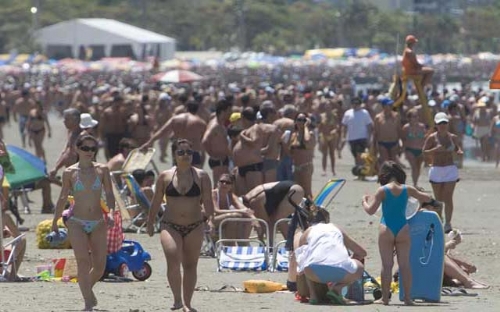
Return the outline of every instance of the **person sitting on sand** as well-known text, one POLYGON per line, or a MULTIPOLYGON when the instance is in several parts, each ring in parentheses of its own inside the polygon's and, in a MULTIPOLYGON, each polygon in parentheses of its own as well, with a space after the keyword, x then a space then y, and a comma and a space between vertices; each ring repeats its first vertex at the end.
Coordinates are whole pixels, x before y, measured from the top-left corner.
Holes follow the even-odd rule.
MULTIPOLYGON (((22 238, 20 242, 18 243, 15 254, 15 261, 10 268, 8 266, 6 269, 11 271, 5 275, 8 281, 14 281, 19 280, 18 272, 20 267, 23 260, 26 249, 26 239, 22 238)), ((2 209, 2 221, 1 228, 3 231, 3 237, 5 238, 10 237, 14 238, 19 236, 21 233, 16 225, 14 221, 11 217, 6 211, 2 209)), ((11 251, 10 246, 4 249, 4 257, 8 255, 11 251)), ((0 274, 3 274, 3 269, 0 265, 0 274)), ((6 261, 6 258, 3 259, 6 261)))
POLYGON ((458 231, 454 230, 453 238, 445 244, 445 258, 444 271, 443 286, 462 287, 470 289, 488 289, 489 286, 472 278, 469 274, 475 273, 477 270, 476 266, 463 260, 459 259, 451 254, 451 250, 455 249, 457 245, 461 243, 461 236, 458 231))
POLYGON ((329 289, 327 296, 334 304, 345 304, 350 301, 342 297, 342 289, 351 284, 362 277, 364 269, 362 262, 367 254, 364 248, 351 238, 342 230, 337 226, 329 222, 330 220, 329 213, 324 209, 318 209, 310 223, 311 225, 301 236, 299 242, 299 246, 295 251, 295 255, 297 263, 297 271, 299 275, 304 275, 306 280, 309 292, 309 303, 314 304, 319 303, 318 298, 321 294, 317 294, 315 290, 317 289, 315 283, 327 284, 329 289), (350 250, 353 256, 348 255, 350 250))

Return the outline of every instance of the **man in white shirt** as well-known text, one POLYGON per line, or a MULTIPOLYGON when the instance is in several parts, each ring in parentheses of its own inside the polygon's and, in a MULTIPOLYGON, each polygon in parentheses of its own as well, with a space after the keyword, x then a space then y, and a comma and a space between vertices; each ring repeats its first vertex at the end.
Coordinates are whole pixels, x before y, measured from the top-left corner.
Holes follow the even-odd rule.
POLYGON ((342 121, 342 135, 344 142, 346 139, 349 143, 352 155, 355 157, 355 165, 360 165, 361 163, 360 154, 364 152, 369 145, 371 141, 373 130, 373 122, 368 111, 363 108, 362 107, 361 99, 356 97, 351 100, 352 108, 345 112, 342 121))

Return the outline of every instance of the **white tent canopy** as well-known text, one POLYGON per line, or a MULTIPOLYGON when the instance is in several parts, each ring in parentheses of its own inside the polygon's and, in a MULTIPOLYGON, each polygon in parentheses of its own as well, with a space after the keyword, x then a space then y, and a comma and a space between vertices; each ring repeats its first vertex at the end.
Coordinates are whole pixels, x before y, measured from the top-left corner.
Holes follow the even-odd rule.
POLYGON ((50 58, 79 57, 92 55, 92 58, 133 56, 137 59, 143 59, 148 56, 157 56, 161 60, 165 60, 173 58, 175 51, 175 39, 146 30, 114 20, 98 18, 89 18, 87 19, 75 19, 58 23, 38 30, 35 34, 35 39, 41 46, 44 53, 50 58))

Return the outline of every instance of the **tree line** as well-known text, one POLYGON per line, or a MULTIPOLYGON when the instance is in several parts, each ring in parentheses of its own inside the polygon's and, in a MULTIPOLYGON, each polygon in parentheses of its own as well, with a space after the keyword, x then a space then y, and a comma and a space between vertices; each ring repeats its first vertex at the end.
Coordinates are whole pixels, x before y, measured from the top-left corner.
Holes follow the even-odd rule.
POLYGON ((316 0, 34 0, 2 0, 0 11, 0 51, 7 54, 12 48, 25 53, 33 52, 36 48, 33 44, 33 30, 69 19, 94 17, 115 19, 154 31, 177 39, 177 50, 207 50, 212 49, 226 51, 236 48, 243 50, 263 51, 279 55, 302 54, 305 50, 314 48, 365 47, 375 48, 391 54, 396 50, 398 34, 400 45, 407 34, 412 33, 420 39, 419 51, 430 54, 444 53, 472 54, 486 51, 500 54, 500 36, 497 31, 500 27, 500 0, 496 0, 488 6, 466 8, 461 15, 443 14, 418 14, 398 11, 382 10, 368 0, 343 0, 340 7, 338 1, 316 0), (36 15, 30 12, 32 5, 39 5, 36 15))

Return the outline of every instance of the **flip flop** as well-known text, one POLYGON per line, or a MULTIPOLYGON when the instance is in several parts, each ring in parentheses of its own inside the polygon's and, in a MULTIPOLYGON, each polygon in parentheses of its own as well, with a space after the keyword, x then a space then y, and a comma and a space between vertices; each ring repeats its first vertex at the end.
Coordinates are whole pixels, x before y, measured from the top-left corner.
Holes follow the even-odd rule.
POLYGON ((448 288, 443 288, 442 291, 442 295, 445 296, 461 296, 474 297, 479 295, 476 293, 468 293, 465 289, 461 288, 459 288, 452 290, 448 288))
POLYGON ((332 303, 336 305, 345 305, 345 302, 342 296, 331 290, 329 290, 326 295, 327 297, 331 302, 332 303))

